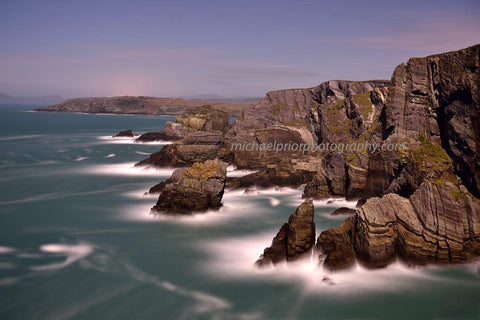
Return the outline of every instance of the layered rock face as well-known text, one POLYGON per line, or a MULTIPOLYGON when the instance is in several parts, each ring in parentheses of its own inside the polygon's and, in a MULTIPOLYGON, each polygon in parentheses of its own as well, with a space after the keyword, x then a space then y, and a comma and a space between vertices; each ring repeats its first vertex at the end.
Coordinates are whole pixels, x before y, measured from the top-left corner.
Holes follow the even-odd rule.
POLYGON ((311 199, 307 199, 296 209, 295 213, 290 216, 288 222, 283 225, 272 242, 271 246, 265 249, 263 254, 256 263, 259 266, 265 266, 285 261, 291 261, 298 258, 312 249, 315 244, 315 236, 314 211, 313 202, 311 199))
POLYGON ((480 44, 463 50, 434 55, 424 58, 412 58, 406 64, 402 64, 397 67, 393 75, 388 100, 385 106, 385 120, 383 124, 383 135, 389 140, 402 140, 415 139, 420 135, 433 142, 441 144, 453 161, 456 173, 461 177, 463 183, 475 196, 480 197, 480 155, 479 151, 480 131, 480 44))
POLYGON ((265 97, 252 107, 244 109, 243 116, 237 122, 235 127, 229 132, 229 136, 235 136, 242 135, 245 128, 265 129, 274 125, 288 124, 299 120, 306 120, 313 110, 315 120, 318 124, 321 120, 316 111, 321 105, 334 103, 352 96, 370 91, 377 87, 383 87, 389 84, 387 80, 357 81, 334 80, 325 82, 316 87, 305 89, 291 89, 268 92, 265 97))
POLYGON ((189 133, 196 132, 205 132, 217 134, 225 134, 230 128, 228 113, 224 111, 215 109, 210 105, 206 105, 201 107, 188 110, 177 116, 174 122, 167 121, 164 129, 160 132, 149 132, 140 136, 136 141, 142 142, 159 140, 172 141, 180 140, 186 137, 189 133))
POLYGON ((374 197, 370 199, 359 209, 357 215, 349 218, 338 228, 331 229, 321 233, 316 246, 326 254, 325 266, 331 269, 337 270, 351 266, 356 259, 361 263, 369 267, 383 267, 398 258, 408 263, 419 264, 436 264, 459 263, 471 261, 480 255, 480 201, 470 194, 463 185, 458 186, 450 182, 436 184, 430 181, 425 181, 408 199, 395 194, 389 194, 381 198, 374 197))
MULTIPOLYGON (((265 142, 296 143, 343 142, 356 138, 369 128, 379 116, 388 81, 383 80, 363 81, 349 81, 338 80, 325 82, 315 88, 282 90, 269 92, 259 103, 252 107, 244 110, 242 117, 237 118, 235 125, 226 135, 227 140, 233 145, 251 141, 265 142)), ((288 152, 284 150, 278 153, 246 152, 234 152, 235 162, 238 167, 264 167, 269 164, 279 162, 286 158, 298 157, 299 152, 288 152)))
POLYGON ((200 163, 195 163, 192 167, 179 169, 174 171, 171 178, 166 181, 160 188, 161 192, 157 203, 152 209, 152 213, 175 214, 191 214, 195 212, 201 212, 210 209, 216 209, 220 208, 225 186, 227 168, 228 164, 217 159, 207 161, 200 163))

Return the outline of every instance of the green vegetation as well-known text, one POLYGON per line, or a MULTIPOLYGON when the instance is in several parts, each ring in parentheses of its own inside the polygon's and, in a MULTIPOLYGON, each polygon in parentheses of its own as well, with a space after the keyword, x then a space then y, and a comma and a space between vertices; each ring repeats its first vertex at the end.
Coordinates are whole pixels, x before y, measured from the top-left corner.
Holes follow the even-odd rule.
POLYGON ((363 92, 365 93, 358 94, 353 96, 352 98, 354 103, 359 106, 359 110, 364 117, 368 117, 368 115, 372 110, 372 106, 373 104, 370 99, 370 92, 363 92))
POLYGON ((453 197, 457 197, 457 198, 459 197, 463 199, 467 198, 465 197, 467 196, 463 193, 453 189, 450 189, 450 195, 453 197))
POLYGON ((349 131, 351 127, 351 121, 344 113, 342 116, 342 112, 345 108, 345 100, 341 100, 337 102, 329 105, 326 105, 324 109, 325 115, 330 121, 329 129, 332 133, 337 134, 343 134, 349 131))
POLYGON ((421 134, 418 139, 421 144, 419 147, 411 149, 411 154, 420 171, 424 172, 426 176, 432 174, 438 179, 440 179, 439 184, 442 181, 454 181, 452 172, 451 171, 451 159, 443 148, 439 145, 432 142, 421 134))
POLYGON ((271 109, 272 114, 276 116, 278 116, 282 111, 287 109, 289 108, 288 105, 282 102, 277 102, 271 109))

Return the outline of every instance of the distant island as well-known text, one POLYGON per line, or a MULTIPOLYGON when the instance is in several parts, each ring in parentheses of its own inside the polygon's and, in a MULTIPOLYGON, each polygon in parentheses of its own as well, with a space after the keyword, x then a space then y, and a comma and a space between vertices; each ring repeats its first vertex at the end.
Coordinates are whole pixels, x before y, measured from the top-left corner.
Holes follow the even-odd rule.
POLYGON ((0 93, 0 104, 26 104, 47 105, 56 104, 60 102, 65 100, 65 98, 59 95, 52 95, 33 97, 35 96, 29 97, 17 97, 8 95, 4 93, 0 93))
POLYGON ((178 115, 187 110, 205 105, 211 105, 217 109, 222 109, 228 112, 230 116, 241 116, 242 110, 246 107, 252 106, 255 102, 244 102, 245 100, 237 102, 233 102, 234 99, 223 98, 218 96, 213 101, 207 100, 189 100, 178 98, 164 98, 141 96, 120 96, 118 97, 104 97, 82 98, 71 99, 49 106, 37 108, 35 111, 53 112, 72 112, 91 113, 95 114, 99 113, 118 114, 140 114, 163 115, 178 115))

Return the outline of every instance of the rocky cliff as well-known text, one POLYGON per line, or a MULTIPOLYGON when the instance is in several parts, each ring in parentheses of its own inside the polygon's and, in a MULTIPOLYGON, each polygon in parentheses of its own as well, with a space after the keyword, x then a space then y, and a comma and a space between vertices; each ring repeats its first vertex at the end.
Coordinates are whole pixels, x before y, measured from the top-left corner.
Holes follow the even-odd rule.
POLYGON ((318 118, 312 113, 307 116, 310 130, 318 141, 335 140, 337 135, 331 135, 335 130, 344 141, 383 143, 405 143, 405 148, 401 150, 336 154, 332 153, 321 155, 321 167, 312 175, 305 188, 304 196, 320 198, 335 195, 364 199, 356 215, 348 218, 339 227, 322 232, 318 238, 316 246, 326 267, 335 270, 350 267, 357 261, 369 267, 383 267, 397 259, 414 264, 440 264, 468 262, 480 256, 479 234, 480 212, 478 194, 479 168, 480 164, 478 152, 480 123, 479 76, 480 44, 466 49, 422 58, 414 58, 396 68, 389 87, 377 87, 366 93, 357 94, 332 103, 319 105, 318 118), (333 115, 338 115, 338 120, 333 115))
POLYGON ((424 58, 412 58, 405 64, 399 65, 394 72, 387 102, 385 106, 385 119, 383 123, 383 135, 388 141, 414 139, 421 135, 433 142, 441 145, 452 159, 456 174, 458 174, 469 191, 478 197, 480 196, 480 155, 479 151, 480 141, 480 44, 463 50, 434 55, 424 58))
MULTIPOLYGON (((305 183, 304 198, 321 198, 341 196, 351 199, 360 199, 358 212, 336 228, 323 231, 315 244, 326 267, 336 270, 348 267, 357 261, 370 267, 382 267, 398 258, 413 264, 440 263, 453 263, 469 261, 480 255, 478 242, 480 161, 478 150, 480 143, 480 44, 469 48, 422 58, 413 58, 396 68, 390 81, 327 81, 314 88, 283 90, 270 92, 254 106, 245 109, 232 128, 225 133, 208 130, 190 133, 184 138, 154 154, 138 165, 171 166, 189 166, 196 162, 217 158, 242 168, 258 169, 256 173, 228 180, 228 188, 268 187, 274 185, 295 186, 305 183), (298 150, 275 152, 264 150, 250 151, 237 147, 244 143, 268 144, 268 143, 368 143, 380 146, 387 143, 404 143, 401 149, 369 151, 318 151, 304 153, 298 150)), ((287 245, 291 226, 285 223, 264 255, 265 263, 288 260, 287 245)))

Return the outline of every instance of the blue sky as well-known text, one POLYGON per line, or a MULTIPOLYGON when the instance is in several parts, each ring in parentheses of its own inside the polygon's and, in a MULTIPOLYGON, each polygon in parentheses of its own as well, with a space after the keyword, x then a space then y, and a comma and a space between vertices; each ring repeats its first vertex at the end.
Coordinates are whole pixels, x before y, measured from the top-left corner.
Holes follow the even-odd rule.
POLYGON ((0 0, 0 92, 16 96, 60 94, 66 97, 132 95, 163 96, 167 97, 214 93, 226 96, 263 96, 266 91, 285 88, 310 87, 330 79, 347 79, 358 80, 390 78, 395 66, 414 56, 420 56, 463 48, 480 42, 480 1, 386 1, 227 1, 20 1, 0 0))

